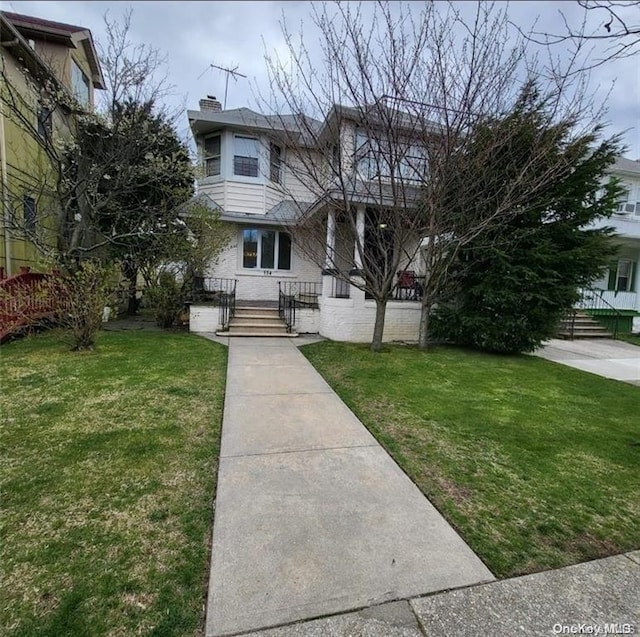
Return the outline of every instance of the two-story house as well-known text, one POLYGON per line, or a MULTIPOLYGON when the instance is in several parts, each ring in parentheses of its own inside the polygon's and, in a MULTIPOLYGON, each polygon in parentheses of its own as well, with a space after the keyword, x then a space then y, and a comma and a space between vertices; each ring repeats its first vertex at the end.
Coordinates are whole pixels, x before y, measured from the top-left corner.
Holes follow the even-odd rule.
POLYGON ((611 226, 615 228, 618 254, 601 280, 594 283, 593 288, 598 291, 598 295, 602 300, 598 305, 598 312, 610 318, 617 309, 619 322, 623 324, 623 329, 631 329, 635 332, 640 332, 640 247, 640 161, 619 157, 610 171, 611 175, 618 178, 625 191, 613 216, 609 219, 599 221, 594 227, 611 226))
POLYGON ((44 85, 50 90, 61 90, 75 97, 79 104, 89 110, 94 107, 95 90, 105 88, 99 61, 90 30, 84 27, 55 22, 31 16, 2 11, 0 15, 0 80, 0 180, 2 191, 2 236, 0 240, 0 278, 14 274, 23 266, 39 269, 47 266, 42 260, 42 251, 36 248, 33 241, 37 235, 39 241, 46 243, 56 239, 48 234, 46 209, 55 186, 56 175, 40 140, 68 134, 70 113, 62 106, 53 108, 42 100, 44 85))
MULTIPOLYGON (((188 111, 202 172, 198 184, 198 196, 232 228, 232 241, 208 274, 210 286, 233 292, 236 305, 283 305, 283 297, 295 300, 295 313, 286 319, 293 331, 318 333, 331 339, 361 342, 371 341, 375 319, 375 304, 356 283, 362 265, 363 251, 381 249, 369 241, 371 225, 377 222, 376 209, 411 207, 417 192, 411 178, 424 172, 426 155, 408 133, 404 143, 401 129, 393 153, 380 152, 384 138, 375 138, 375 131, 363 125, 363 117, 356 110, 335 105, 322 121, 292 116, 266 116, 245 108, 223 111, 215 98, 200 100, 200 111, 188 111), (304 218, 316 231, 306 243, 299 222, 304 218), (399 176, 400 192, 392 192, 390 174, 399 176), (395 154, 395 163, 392 167, 380 159, 395 154), (336 184, 337 175, 347 175, 348 184, 336 184), (329 164, 338 166, 338 170, 322 170, 329 164), (290 229, 296 224, 295 242, 290 229), (340 231, 347 226, 356 232, 340 231)), ((596 283, 598 307, 592 313, 606 318, 613 311, 624 317, 617 328, 640 330, 640 278, 635 275, 640 265, 640 162, 620 158, 610 172, 626 185, 626 195, 613 218, 600 223, 616 226, 619 253, 608 274, 596 283)), ((422 306, 419 301, 420 281, 426 270, 421 246, 427 241, 417 234, 404 248, 407 256, 398 266, 394 297, 387 305, 384 340, 416 340, 422 306)), ((226 330, 229 314, 199 305, 191 308, 192 331, 226 330)), ((429 131, 421 130, 415 138, 426 140, 429 131)), ((397 127, 403 128, 402 116, 397 127)))
MULTIPOLYGON (((334 340, 369 341, 373 333, 376 305, 353 280, 361 274, 363 247, 370 249, 368 230, 375 221, 375 209, 397 205, 406 206, 411 189, 416 196, 415 186, 403 188, 401 193, 392 193, 385 172, 397 171, 410 183, 412 170, 417 170, 415 162, 425 162, 419 150, 407 142, 405 155, 393 166, 382 167, 377 159, 382 155, 371 151, 376 146, 358 122, 362 120, 354 109, 335 106, 322 121, 292 116, 266 116, 244 108, 223 111, 215 97, 200 100, 200 111, 187 111, 202 170, 198 183, 198 198, 220 213, 220 219, 232 227, 232 241, 208 275, 209 285, 228 289, 232 280, 236 306, 277 306, 283 295, 296 301, 296 312, 287 320, 294 331, 319 333, 334 340), (289 229, 303 217, 314 219, 317 232, 302 246, 299 232, 295 242, 289 229), (345 184, 338 187, 334 180, 336 174, 354 175, 345 203, 345 184), (325 170, 327 160, 340 165, 340 171, 325 170), (356 233, 340 232, 349 225, 356 233)), ((416 339, 420 310, 415 283, 422 272, 418 235, 399 268, 399 294, 387 306, 384 340, 416 339)), ((215 309, 193 305, 190 324, 193 331, 211 331, 228 327, 215 309)))

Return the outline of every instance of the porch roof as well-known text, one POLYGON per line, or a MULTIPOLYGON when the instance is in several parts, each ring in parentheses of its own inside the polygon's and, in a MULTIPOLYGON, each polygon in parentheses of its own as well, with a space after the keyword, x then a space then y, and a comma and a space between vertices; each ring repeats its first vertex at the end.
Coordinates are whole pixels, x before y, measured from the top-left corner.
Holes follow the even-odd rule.
POLYGON ((195 197, 192 201, 204 204, 211 210, 220 213, 220 220, 242 224, 284 226, 288 226, 292 225, 303 215, 310 206, 310 202, 296 202, 292 200, 285 200, 275 205, 265 214, 259 214, 229 211, 225 211, 207 193, 201 193, 195 197))

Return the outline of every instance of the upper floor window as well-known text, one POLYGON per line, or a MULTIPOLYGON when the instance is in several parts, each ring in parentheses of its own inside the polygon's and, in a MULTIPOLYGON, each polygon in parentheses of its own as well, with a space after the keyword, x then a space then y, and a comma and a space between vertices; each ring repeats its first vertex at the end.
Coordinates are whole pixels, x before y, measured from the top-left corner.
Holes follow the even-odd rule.
POLYGON ((205 138, 204 143, 204 154, 205 172, 206 176, 215 176, 220 175, 221 169, 221 135, 216 135, 211 137, 205 138))
POLYGON ((361 178, 367 180, 393 178, 407 182, 418 182, 424 179, 427 171, 427 161, 425 148, 418 144, 412 144, 407 141, 388 140, 371 136, 363 129, 356 129, 355 144, 355 156, 356 168, 361 178))
POLYGON ((282 148, 276 144, 270 142, 270 179, 272 182, 280 184, 281 182, 281 172, 282 152, 282 148))
POLYGON ((38 134, 43 138, 50 138, 52 131, 52 110, 46 107, 41 107, 38 112, 38 119, 37 124, 38 134))
POLYGON ((258 177, 259 163, 259 146, 258 139, 250 137, 236 135, 234 138, 234 175, 239 176, 258 177))
POLYGON ((640 217, 640 201, 634 201, 635 197, 632 196, 632 190, 630 186, 626 186, 624 192, 618 201, 616 211, 618 214, 625 215, 633 214, 640 217))
POLYGON ((77 100, 83 104, 88 105, 90 104, 90 81, 77 63, 72 59, 71 79, 72 89, 73 93, 77 100))
POLYGON ((36 230, 37 214, 36 200, 30 196, 24 196, 23 203, 24 227, 26 232, 32 233, 36 230))

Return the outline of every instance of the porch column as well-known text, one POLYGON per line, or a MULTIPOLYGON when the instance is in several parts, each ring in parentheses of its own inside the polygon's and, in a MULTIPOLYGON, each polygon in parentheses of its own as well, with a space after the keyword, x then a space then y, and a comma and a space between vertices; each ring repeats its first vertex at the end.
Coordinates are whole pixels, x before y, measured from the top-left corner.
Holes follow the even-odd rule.
POLYGON ((365 231, 365 205, 358 205, 356 213, 356 232, 357 238, 354 247, 354 262, 356 270, 361 271, 362 269, 362 262, 361 253, 357 246, 360 245, 362 250, 364 250, 365 231))
POLYGON ((335 268, 335 211, 331 208, 328 212, 327 221, 326 246, 325 264, 324 265, 326 270, 335 268))

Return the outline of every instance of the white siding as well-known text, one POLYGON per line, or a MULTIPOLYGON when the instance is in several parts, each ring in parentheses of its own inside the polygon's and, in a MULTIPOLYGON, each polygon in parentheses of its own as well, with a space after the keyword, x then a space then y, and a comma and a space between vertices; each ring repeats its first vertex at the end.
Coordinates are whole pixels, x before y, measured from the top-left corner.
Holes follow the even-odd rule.
MULTIPOLYGON (((320 186, 317 182, 320 180, 320 169, 311 177, 309 176, 308 167, 299 157, 295 157, 290 154, 286 160, 286 167, 284 173, 284 180, 283 189, 286 194, 285 198, 297 201, 310 202, 315 200, 320 194, 320 186)), ((319 163, 321 160, 320 154, 309 152, 310 160, 319 163)))
POLYGON ((265 214, 265 186, 261 184, 242 183, 242 182, 227 181, 226 194, 226 200, 224 210, 228 212, 237 212, 259 214, 265 214))

